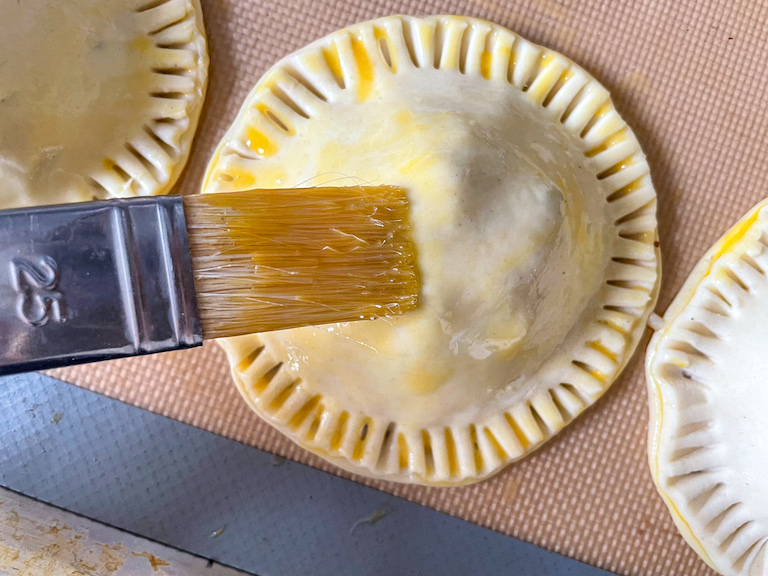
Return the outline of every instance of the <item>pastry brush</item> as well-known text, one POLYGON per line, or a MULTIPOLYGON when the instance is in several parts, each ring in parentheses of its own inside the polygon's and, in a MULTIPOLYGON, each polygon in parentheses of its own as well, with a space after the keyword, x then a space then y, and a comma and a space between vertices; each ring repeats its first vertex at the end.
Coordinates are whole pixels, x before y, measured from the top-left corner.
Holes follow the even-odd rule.
POLYGON ((204 339, 400 314, 416 307, 419 287, 413 243, 409 239, 407 196, 395 186, 263 190, 201 195, 123 199, 0 211, 0 374, 180 349, 200 345, 204 339))

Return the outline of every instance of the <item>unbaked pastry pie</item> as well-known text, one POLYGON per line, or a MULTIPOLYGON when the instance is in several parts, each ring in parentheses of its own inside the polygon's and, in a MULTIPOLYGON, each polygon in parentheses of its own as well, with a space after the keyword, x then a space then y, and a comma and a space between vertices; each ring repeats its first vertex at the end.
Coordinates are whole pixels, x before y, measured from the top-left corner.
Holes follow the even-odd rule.
POLYGON ((6 0, 0 21, 0 166, 0 208, 59 203, 109 197, 156 194, 169 190, 186 162, 204 98, 208 60, 199 0, 6 0))
POLYGON ((768 201, 763 201, 738 222, 699 262, 664 315, 663 326, 655 334, 649 346, 646 365, 650 405, 649 465, 658 489, 684 538, 708 564, 723 575, 768 575, 768 385, 768 228, 768 201))
POLYGON ((254 410, 298 443, 349 471, 397 481, 445 485, 468 483, 487 477, 538 447, 605 392, 626 363, 638 341, 657 292, 656 198, 644 156, 633 134, 613 108, 607 91, 573 62, 489 22, 460 17, 397 17, 362 23, 331 34, 279 62, 257 83, 208 166, 204 192, 337 184, 394 184, 408 190, 422 279, 421 308, 400 318, 306 328, 223 340, 239 390, 254 410))

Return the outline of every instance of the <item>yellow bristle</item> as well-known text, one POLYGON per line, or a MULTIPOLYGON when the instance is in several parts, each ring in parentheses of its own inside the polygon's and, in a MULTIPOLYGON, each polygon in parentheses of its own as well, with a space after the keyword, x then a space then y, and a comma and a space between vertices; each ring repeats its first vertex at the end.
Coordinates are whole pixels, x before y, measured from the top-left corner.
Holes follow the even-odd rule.
POLYGON ((243 192, 186 196, 184 202, 200 317, 205 339, 328 323, 367 319, 404 313, 417 307, 419 283, 414 246, 410 238, 407 197, 402 189, 388 186, 361 187, 251 190, 243 192))

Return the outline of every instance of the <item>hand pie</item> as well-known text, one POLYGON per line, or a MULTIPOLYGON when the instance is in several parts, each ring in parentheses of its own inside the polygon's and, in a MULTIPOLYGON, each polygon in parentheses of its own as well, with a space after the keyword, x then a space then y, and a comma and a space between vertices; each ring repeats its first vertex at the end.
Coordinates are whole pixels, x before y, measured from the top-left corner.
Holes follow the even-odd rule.
POLYGON ((768 277, 768 202, 764 201, 755 207, 709 250, 692 272, 663 317, 663 327, 656 332, 649 346, 646 363, 650 408, 649 460, 653 478, 680 532, 691 546, 712 567, 723 575, 768 575, 768 381, 768 277))
POLYGON ((1 208, 61 203, 111 197, 156 194, 168 191, 177 178, 187 158, 204 98, 208 60, 199 0, 37 0, 9 1, 4 2, 0 30, 0 152, 1 208))
POLYGON ((400 318, 306 328, 223 340, 237 385, 250 407, 299 444, 347 470, 395 481, 442 485, 466 484, 486 477, 534 450, 592 403, 608 388, 632 354, 656 297, 659 276, 654 191, 644 156, 633 134, 613 108, 607 91, 573 62, 491 23, 463 17, 397 17, 362 23, 329 35, 279 62, 257 83, 209 164, 203 192, 337 184, 393 184, 408 190, 422 281, 421 308, 400 318))

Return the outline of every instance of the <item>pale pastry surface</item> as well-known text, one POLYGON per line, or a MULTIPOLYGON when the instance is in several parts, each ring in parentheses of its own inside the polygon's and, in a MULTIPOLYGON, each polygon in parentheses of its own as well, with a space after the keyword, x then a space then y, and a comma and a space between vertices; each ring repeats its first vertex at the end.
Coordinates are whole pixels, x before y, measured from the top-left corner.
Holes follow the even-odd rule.
POLYGON ((224 341, 239 389, 253 408, 293 439, 343 467, 365 474, 401 481, 435 484, 462 484, 486 477, 539 446, 601 395, 631 356, 656 297, 658 277, 654 191, 639 144, 611 105, 608 92, 571 61, 487 22, 461 17, 390 17, 343 29, 291 55, 272 68, 254 88, 209 165, 203 192, 340 184, 395 184, 408 190, 422 284, 419 310, 401 317, 253 335, 224 341))
POLYGON ((654 481, 681 533, 702 558, 723 575, 768 575, 768 457, 768 354, 768 330, 768 210, 765 200, 755 207, 710 249, 695 268, 665 314, 663 327, 655 334, 648 348, 646 367, 650 406, 649 460, 654 481))
POLYGON ((208 60, 201 10, 198 0, 167 0, 159 2, 144 0, 27 0, 4 2, 0 27, 0 176, 3 183, 0 208, 90 200, 96 198, 155 194, 167 191, 175 181, 186 161, 204 98, 208 60))

